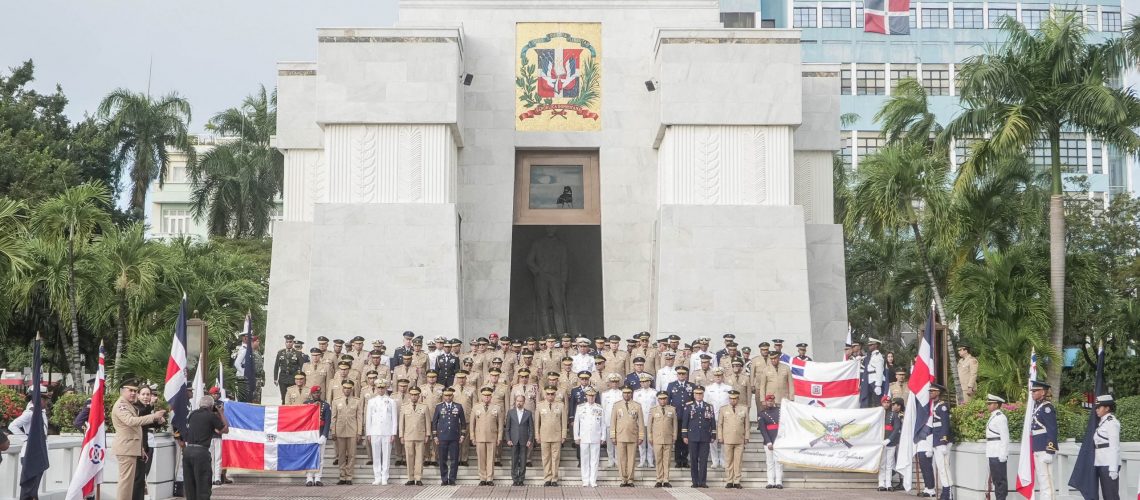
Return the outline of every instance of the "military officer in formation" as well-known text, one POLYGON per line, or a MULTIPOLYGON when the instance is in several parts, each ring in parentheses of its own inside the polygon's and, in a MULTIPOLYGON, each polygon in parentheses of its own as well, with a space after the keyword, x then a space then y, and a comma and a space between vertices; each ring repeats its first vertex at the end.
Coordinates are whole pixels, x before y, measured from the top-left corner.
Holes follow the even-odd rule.
MULTIPOLYGON (((112 451, 117 457, 119 476, 117 492, 117 498, 133 498, 135 477, 138 472, 137 467, 139 458, 145 455, 143 426, 164 423, 165 410, 159 410, 147 415, 139 415, 138 408, 135 404, 139 390, 139 382, 132 380, 125 380, 120 385, 120 395, 111 412, 111 419, 117 433, 112 451)), ((207 489, 210 483, 205 482, 207 489)))
POLYGON ((729 403, 719 410, 717 418, 717 440, 722 446, 722 451, 724 455, 725 475, 727 481, 726 488, 733 489, 743 489, 740 483, 744 449, 748 442, 751 429, 748 404, 741 404, 741 393, 733 389, 729 393, 729 403))
POLYGON ((505 411, 498 404, 492 404, 493 388, 485 387, 480 390, 481 402, 474 404, 470 411, 469 426, 469 434, 475 447, 479 466, 480 486, 494 486, 494 469, 495 449, 501 445, 505 411))
POLYGON ((279 386, 281 393, 281 398, 285 400, 286 392, 295 374, 300 370, 303 364, 301 354, 295 348, 295 335, 284 335, 285 341, 285 347, 277 352, 274 370, 274 382, 279 386))
POLYGON ((987 408, 989 414, 986 426, 986 454, 990 476, 990 480, 996 500, 1005 500, 1008 492, 1007 465, 1010 439, 1008 420, 1001 408, 1005 401, 1002 397, 987 393, 987 408))
POLYGON ((306 479, 305 486, 323 486, 322 475, 324 460, 324 447, 331 433, 332 408, 327 402, 322 399, 322 390, 319 385, 310 387, 308 400, 304 404, 312 404, 317 406, 320 423, 318 438, 320 452, 318 456, 318 463, 316 469, 306 472, 306 479))
POLYGON ((893 491, 893 471, 896 461, 896 452, 901 432, 901 415, 894 410, 893 402, 887 394, 881 398, 881 403, 884 410, 883 439, 883 451, 880 462, 880 468, 878 476, 878 491, 893 491))
MULTIPOLYGON (((945 387, 939 384, 931 383, 929 390, 930 401, 933 406, 931 412, 931 423, 933 443, 933 450, 926 451, 925 455, 932 463, 933 474, 936 478, 941 490, 938 496, 940 500, 950 500, 953 485, 949 459, 949 446, 953 441, 953 436, 949 408, 946 402, 941 399, 942 395, 945 391, 945 387)), ((931 497, 935 496, 932 486, 927 482, 927 489, 922 495, 931 497)), ((923 471, 924 477, 927 471, 923 471)))
POLYGON ((684 444, 689 447, 689 455, 691 462, 691 470, 692 488, 707 488, 707 473, 709 457, 709 444, 717 438, 715 411, 708 403, 704 402, 704 387, 698 386, 692 390, 693 401, 687 403, 682 413, 681 433, 684 444))
POLYGON ((548 386, 544 391, 545 398, 543 402, 539 403, 537 409, 533 414, 536 439, 541 449, 541 454, 544 473, 544 486, 558 486, 559 479, 559 469, 561 446, 566 440, 566 432, 569 419, 567 410, 561 401, 556 400, 556 389, 548 386))
MULTIPOLYGON (((677 380, 669 385, 666 390, 669 397, 669 404, 673 406, 678 417, 677 422, 676 440, 674 444, 674 458, 675 466, 681 468, 689 468, 689 449, 687 443, 682 441, 684 437, 681 432, 682 422, 680 416, 684 414, 687 404, 693 401, 693 392, 697 385, 688 381, 688 368, 684 366, 677 366, 676 371, 677 380)), ((668 457, 660 457, 664 459, 668 457)))
POLYGON ((678 431, 678 425, 677 411, 669 402, 670 397, 668 392, 660 391, 656 393, 657 404, 650 409, 646 425, 646 440, 652 446, 654 454, 657 458, 656 465, 656 480, 655 487, 671 488, 670 477, 670 459, 678 431))
POLYGON ((1101 494, 1103 500, 1119 500, 1120 458, 1120 444, 1119 437, 1121 425, 1119 420, 1115 416, 1116 403, 1111 395, 1102 395, 1097 397, 1095 409, 1098 421, 1094 437, 1095 456, 1094 463, 1101 494))
POLYGON ((443 390, 443 401, 437 404, 434 410, 431 425, 434 442, 436 446, 442 486, 454 486, 458 469, 459 447, 466 442, 467 422, 466 412, 462 405, 454 402, 455 390, 449 387, 443 390))
POLYGON ((775 459, 774 444, 778 434, 779 426, 779 405, 774 394, 767 394, 764 398, 758 418, 758 427, 764 440, 767 478, 766 488, 782 489, 783 465, 775 459))
POLYGON ((305 403, 310 385, 306 383, 306 375, 302 373, 293 374, 294 384, 286 389, 282 404, 289 405, 295 405, 305 403))
POLYGON ((399 406, 397 402, 389 396, 387 389, 389 382, 385 380, 376 381, 377 394, 366 402, 365 421, 366 433, 369 437, 374 455, 373 460, 374 485, 387 485, 392 455, 392 444, 398 434, 399 406))
POLYGON ((794 383, 789 366, 780 362, 780 351, 773 351, 768 353, 768 363, 758 370, 754 369, 752 373, 753 377, 753 387, 755 391, 755 398, 758 409, 762 404, 767 395, 773 395, 778 405, 783 399, 794 399, 794 383))
POLYGON ((640 404, 632 400, 633 390, 627 386, 621 389, 622 400, 614 404, 611 412, 609 429, 610 439, 617 447, 617 455, 619 475, 622 481, 620 487, 634 487, 635 460, 637 448, 645 439, 644 415, 640 404))
POLYGON ((1035 500, 1053 500, 1054 490, 1051 465, 1057 450, 1057 421, 1056 410, 1051 401, 1047 399, 1050 387, 1046 382, 1032 381, 1031 386, 1031 397, 1035 403, 1031 429, 1031 447, 1037 467, 1035 467, 1036 473, 1036 485, 1038 492, 1035 500))
POLYGON ((318 385, 324 393, 327 389, 327 381, 330 371, 327 364, 322 361, 323 352, 317 347, 310 348, 310 361, 303 364, 300 371, 305 375, 306 386, 318 385))
POLYGON ((585 392, 586 396, 586 402, 577 406, 573 426, 574 430, 573 434, 575 443, 580 447, 580 472, 584 487, 597 487, 597 474, 600 458, 600 446, 605 440, 604 435, 606 423, 602 406, 596 403, 597 390, 590 386, 585 392))
POLYGON ((350 380, 341 381, 342 397, 334 401, 332 409, 332 431, 336 439, 336 451, 339 468, 339 476, 338 485, 351 485, 355 469, 356 447, 358 442, 363 443, 363 406, 359 398, 354 396, 355 383, 350 380))
POLYGON ((812 357, 807 355, 808 343, 799 343, 796 345, 798 354, 794 358, 805 361, 812 361, 812 357))
POLYGON ((400 408, 399 437, 403 442, 408 470, 408 481, 404 484, 408 486, 414 485, 422 486, 422 475, 425 458, 425 445, 431 434, 431 422, 434 412, 428 405, 420 402, 421 391, 420 387, 413 387, 408 390, 407 399, 400 408))

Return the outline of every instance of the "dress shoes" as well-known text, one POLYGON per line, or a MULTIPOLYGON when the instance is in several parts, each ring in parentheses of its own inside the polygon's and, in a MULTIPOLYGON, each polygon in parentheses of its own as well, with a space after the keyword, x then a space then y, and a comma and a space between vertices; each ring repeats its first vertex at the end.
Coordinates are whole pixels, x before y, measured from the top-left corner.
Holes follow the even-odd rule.
POLYGON ((660 482, 656 482, 654 486, 654 488, 660 488, 662 487, 662 483, 660 482))
POLYGON ((311 487, 313 486, 313 482, 311 481, 306 481, 305 484, 306 487, 311 487))
POLYGON ((410 480, 403 485, 408 486, 413 486, 415 482, 410 480))
POLYGON ((423 486, 423 482, 418 480, 416 482, 415 480, 415 485, 418 486, 423 486))
POLYGON ((324 485, 322 481, 318 480, 314 482, 314 486, 321 487, 325 486, 324 485))
POLYGON ((670 482, 664 482, 663 485, 664 488, 671 488, 673 487, 670 482))
POLYGON ((778 484, 773 487, 776 489, 783 489, 783 485, 782 484, 778 484))
POLYGON ((881 487, 881 486, 877 488, 877 491, 882 492, 887 491, 889 490, 885 487, 881 487))

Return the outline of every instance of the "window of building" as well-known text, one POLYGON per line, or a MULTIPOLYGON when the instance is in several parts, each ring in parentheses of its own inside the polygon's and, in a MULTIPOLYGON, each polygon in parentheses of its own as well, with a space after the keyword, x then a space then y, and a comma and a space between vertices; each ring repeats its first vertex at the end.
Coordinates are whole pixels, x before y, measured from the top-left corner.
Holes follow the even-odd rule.
POLYGON ((861 133, 858 137, 856 151, 857 157, 861 160, 877 152, 884 144, 885 140, 879 137, 873 136, 865 136, 861 133))
POLYGON ((989 29, 997 29, 1001 27, 1001 18, 1008 17, 1012 19, 1016 19, 1016 9, 998 8, 990 7, 988 12, 989 16, 989 29))
POLYGON ((936 66, 928 69, 925 65, 922 71, 922 84, 928 95, 933 96, 943 96, 950 95, 950 73, 948 68, 936 66))
POLYGON ((1118 148, 1108 146, 1108 166, 1110 193, 1115 194, 1119 194, 1123 192, 1128 188, 1125 167, 1126 162, 1125 157, 1118 148))
POLYGON ((793 14, 793 28, 815 28, 817 25, 817 12, 815 7, 795 7, 793 14))
POLYGON ((912 7, 909 11, 909 29, 916 29, 918 26, 916 9, 912 7))
POLYGON ((1085 24, 1090 31, 1095 31, 1098 29, 1097 12, 1095 6, 1090 6, 1090 8, 1085 12, 1084 16, 1084 20, 1085 24))
POLYGON ((954 8, 954 29, 981 29, 984 27, 983 22, 983 10, 979 8, 954 8))
POLYGON ((915 66, 903 64, 891 64, 891 88, 892 92, 896 89, 901 81, 908 78, 918 80, 918 74, 915 66))
POLYGON ((1120 32, 1122 27, 1122 18, 1120 12, 1103 12, 1102 15, 1103 28, 1102 30, 1106 32, 1120 32))
POLYGON ((963 139, 955 139, 955 163, 957 167, 961 167, 965 163, 969 156, 971 146, 978 140, 974 138, 967 138, 963 139))
POLYGON ((863 7, 857 7, 855 13, 855 18, 856 28, 865 28, 865 11, 863 7))
POLYGON ((171 235, 183 235, 189 233, 190 217, 190 211, 185 208, 164 208, 160 211, 162 216, 161 223, 161 233, 171 235))
POLYGON ((1087 157, 1086 142, 1084 137, 1062 137, 1060 144, 1060 158, 1063 171, 1073 173, 1085 173, 1087 170, 1087 157))
POLYGON ((1032 30, 1039 29, 1042 21, 1048 18, 1049 14, 1049 10, 1035 9, 1026 9, 1022 8, 1022 22, 1025 27, 1032 30))
POLYGON ((856 74, 856 89, 857 95, 885 95, 885 69, 857 69, 856 74))
POLYGON ((724 28, 731 28, 735 29, 742 28, 754 28, 756 15, 752 12, 722 12, 719 17, 724 28))
POLYGON ((851 95, 851 81, 852 73, 850 69, 842 69, 840 73, 840 80, 841 84, 840 95, 851 95))
POLYGON ((1092 157, 1091 170, 1093 174, 1104 174, 1104 163, 1102 141, 1098 139, 1094 139, 1091 148, 1092 148, 1091 155, 1092 157))
POLYGON ((922 26, 924 29, 933 28, 949 28, 949 14, 947 9, 943 8, 924 8, 922 12, 922 26))
POLYGON ((841 141, 841 148, 839 152, 839 156, 842 161, 844 166, 849 168, 852 164, 852 155, 851 138, 849 132, 842 132, 841 141))
POLYGON ((826 7, 822 9, 822 22, 821 27, 826 28, 851 28, 850 8, 838 8, 826 7))
POLYGON ((188 173, 186 163, 171 163, 168 174, 165 180, 165 183, 184 183, 188 182, 188 173))

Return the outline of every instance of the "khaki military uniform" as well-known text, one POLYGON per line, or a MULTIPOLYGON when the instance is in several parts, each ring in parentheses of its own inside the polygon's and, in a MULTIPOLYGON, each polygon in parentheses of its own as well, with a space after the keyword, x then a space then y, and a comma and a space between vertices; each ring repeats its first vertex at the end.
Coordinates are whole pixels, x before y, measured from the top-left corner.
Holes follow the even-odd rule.
POLYGON ((540 444, 545 482, 559 482, 559 475, 560 453, 562 444, 566 438, 568 416, 565 405, 556 399, 554 402, 543 401, 537 404, 537 410, 534 414, 536 438, 540 444))
POLYGON ((303 364, 301 371, 306 375, 306 385, 310 387, 314 385, 318 386, 322 389, 322 394, 328 394, 329 385, 327 385, 328 377, 330 373, 326 364, 322 362, 311 362, 303 364))
POLYGON ((331 430, 336 439, 336 451, 339 468, 339 479, 351 481, 353 477, 356 455, 356 444, 362 435, 363 425, 363 406, 361 400, 354 396, 345 397, 342 392, 341 398, 333 403, 332 413, 331 430))
MULTIPOLYGON (((536 357, 535 362, 539 364, 542 370, 541 375, 544 378, 546 373, 560 370, 562 356, 558 349, 552 349, 548 351, 544 351, 540 356, 542 357, 536 357)), ((532 372, 532 376, 533 378, 536 374, 532 372)))
POLYGON ((355 384, 351 395, 358 396, 362 386, 355 383, 359 378, 359 374, 353 370, 349 369, 347 374, 342 374, 339 369, 328 376, 328 392, 322 392, 322 394, 327 394, 327 399, 332 403, 345 397, 342 388, 343 381, 351 381, 355 384))
POLYGON ((651 347, 641 348, 643 347, 635 347, 631 352, 631 359, 638 357, 642 357, 645 359, 644 370, 651 374, 656 374, 659 366, 663 366, 658 364, 658 354, 655 348, 651 347))
POLYGON ((368 362, 369 356, 368 352, 364 351, 349 351, 349 355, 353 356, 353 360, 351 365, 351 369, 358 371, 362 371, 363 366, 368 362))
POLYGON ((653 448, 656 461, 656 483, 669 483, 670 466, 673 458, 673 451, 678 425, 678 417, 674 406, 668 405, 655 405, 650 411, 647 426, 647 437, 653 448))
MULTIPOLYGON (((501 440, 505 413, 500 406, 479 402, 474 404, 474 408, 468 412, 469 418, 469 434, 476 449, 479 466, 480 481, 493 481, 495 449, 501 440)), ((467 406, 463 410, 468 411, 467 406)))
POLYGON ((288 387, 285 397, 283 401, 283 405, 295 405, 304 404, 308 397, 309 391, 307 381, 305 387, 295 385, 288 387))
POLYGON ((628 353, 620 350, 616 351, 610 350, 605 350, 601 355, 606 358, 606 373, 612 372, 619 373, 624 380, 625 375, 632 372, 630 360, 628 353))
POLYGON ((968 400, 975 395, 977 387, 978 361, 976 357, 969 355, 959 360, 957 366, 959 381, 968 400))
POLYGON ((710 368, 706 370, 700 369, 690 371, 689 380, 695 384, 701 386, 706 386, 711 384, 714 382, 713 375, 713 369, 710 362, 710 368))
POLYGON ((398 364, 392 372, 392 376, 394 380, 405 379, 409 381, 410 386, 416 386, 420 384, 421 377, 425 377, 427 372, 421 372, 414 364, 411 366, 406 366, 402 364, 398 364))
POLYGON ((645 439, 645 431, 642 408, 638 402, 622 400, 613 405, 610 424, 610 438, 617 444, 617 458, 619 469, 619 474, 624 484, 633 482, 638 442, 645 439))
POLYGON ((756 403, 757 408, 761 408, 764 398, 768 393, 774 395, 776 403, 780 404, 783 399, 794 399, 794 384, 790 369, 786 365, 772 366, 769 361, 762 369, 753 371, 756 403))
POLYGON ((112 420, 116 433, 112 449, 113 453, 117 456, 119 475, 117 486, 117 498, 127 499, 132 498, 138 458, 144 453, 142 440, 144 436, 142 426, 158 422, 159 418, 156 414, 139 416, 137 408, 126 400, 120 397, 113 406, 112 415, 112 420))
POLYGON ((412 366, 418 369, 418 376, 416 380, 409 379, 410 384, 413 386, 417 386, 426 382, 426 374, 429 368, 429 357, 427 352, 423 351, 413 352, 412 361, 412 366))
POLYGON ((377 371, 377 380, 389 380, 392 388, 396 387, 396 380, 391 378, 391 370, 387 364, 382 362, 378 365, 374 365, 367 361, 360 369, 358 383, 365 383, 368 371, 377 371))
MULTIPOLYGON (((421 392, 421 403, 425 404, 429 409, 429 422, 432 413, 437 404, 442 401, 442 392, 444 388, 442 384, 437 383, 435 384, 427 384, 420 386, 421 392)), ((437 447, 429 444, 425 450, 425 457, 427 462, 436 462, 437 447)))
POLYGON ((409 480, 416 481, 421 481, 425 459, 425 446, 431 434, 431 411, 434 406, 430 406, 421 402, 413 403, 402 403, 399 424, 400 437, 405 449, 409 480))
POLYGON ((725 473, 726 481, 731 484, 740 484, 744 446, 747 444, 750 430, 748 406, 738 403, 735 407, 731 404, 721 407, 717 419, 717 438, 723 442, 723 448, 725 463, 725 473))
POLYGON ((537 384, 514 384, 511 389, 509 397, 512 402, 514 401, 517 396, 521 395, 525 397, 524 408, 532 412, 533 413, 536 407, 536 403, 539 392, 537 384))
POLYGON ((724 383, 729 384, 732 388, 740 393, 741 397, 740 402, 750 408, 751 402, 746 396, 753 393, 752 379, 750 375, 742 369, 739 375, 727 369, 724 378, 724 383))
MULTIPOLYGON (((462 406, 467 419, 470 420, 472 405, 476 398, 477 391, 474 386, 468 384, 462 387, 456 385, 453 401, 462 406)), ((471 439, 468 439, 459 444, 459 463, 464 464, 468 463, 470 447, 473 446, 471 439)))

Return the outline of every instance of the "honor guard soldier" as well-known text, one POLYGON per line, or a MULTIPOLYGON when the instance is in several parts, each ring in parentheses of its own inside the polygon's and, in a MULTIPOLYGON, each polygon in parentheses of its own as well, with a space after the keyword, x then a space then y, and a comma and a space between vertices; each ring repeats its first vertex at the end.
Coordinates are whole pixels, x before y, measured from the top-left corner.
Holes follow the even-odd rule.
POLYGON ((933 466, 935 474, 941 487, 940 500, 951 500, 951 490, 953 485, 949 460, 949 446, 953 441, 953 435, 949 407, 946 402, 940 400, 945 388, 938 384, 931 384, 929 392, 931 401, 933 405, 931 422, 933 442, 933 466))
POLYGON ((683 441, 688 447, 691 460, 691 470, 692 488, 707 488, 707 473, 709 457, 709 444, 716 439, 716 423, 715 412, 711 405, 704 401, 704 387, 698 386, 692 390, 693 401, 687 404, 682 412, 681 433, 683 441))
POLYGON ((394 350, 392 354, 390 366, 394 371, 398 364, 402 363, 402 356, 406 353, 411 355, 413 351, 413 340, 415 336, 414 332, 410 331, 406 331, 402 333, 403 345, 394 350))
POLYGON ((318 462, 317 467, 313 470, 306 472, 306 479, 305 486, 323 486, 322 477, 324 458, 324 448, 331 431, 332 408, 327 402, 322 399, 322 389, 315 385, 310 387, 309 392, 309 397, 305 404, 312 404, 318 406, 318 412, 320 420, 320 425, 318 441, 319 447, 318 462))
POLYGON ((726 488, 733 489, 742 489, 740 482, 744 448, 748 443, 751 430, 748 405, 740 402, 740 392, 732 389, 729 393, 729 404, 721 408, 718 415, 717 426, 718 441, 722 444, 727 481, 726 488))
POLYGON ((363 406, 359 398, 353 396, 355 384, 349 379, 341 383, 342 397, 334 402, 332 413, 332 431, 336 438, 336 448, 337 458, 340 469, 338 485, 351 485, 354 473, 357 443, 363 441, 362 433, 363 427, 363 406))
POLYGON ((423 468, 425 459, 425 445, 431 433, 431 421, 433 412, 427 405, 420 401, 421 389, 417 387, 413 387, 408 390, 407 400, 402 404, 398 428, 405 450, 408 475, 406 486, 423 486, 422 479, 423 468))
POLYGON ((480 486, 494 486, 494 466, 495 450, 501 442, 504 420, 504 411, 500 406, 492 404, 493 388, 485 387, 480 390, 481 402, 474 404, 470 412, 469 429, 469 434, 476 450, 480 480, 480 486))
POLYGON ((287 390, 290 385, 293 375, 299 371, 302 365, 301 356, 296 351, 294 347, 295 336, 291 335, 284 335, 285 341, 285 348, 278 351, 276 358, 274 369, 274 382, 280 387, 281 397, 284 400, 287 390))
POLYGON ((1093 440, 1095 449, 1095 459, 1094 463, 1102 497, 1103 500, 1119 500, 1120 446, 1119 440, 1120 428, 1120 422, 1114 415, 1116 407, 1115 401, 1111 395, 1102 395, 1097 397, 1095 411, 1099 419, 1093 440))
POLYGON ((558 486, 559 476, 560 453, 562 444, 565 443, 568 420, 568 414, 562 402, 556 399, 556 390, 552 387, 544 389, 545 400, 538 404, 537 410, 533 415, 535 421, 534 430, 541 449, 541 454, 544 473, 544 486, 558 486))
MULTIPOLYGON (((120 397, 115 403, 110 417, 116 430, 115 447, 111 450, 117 457, 119 476, 117 487, 117 498, 127 499, 132 498, 138 461, 144 454, 143 426, 164 423, 165 410, 158 410, 148 415, 140 416, 135 403, 139 389, 138 381, 126 380, 120 384, 120 397)), ((211 483, 204 480, 205 493, 208 497, 211 483)), ((202 450, 207 460, 209 459, 208 442, 207 447, 202 450)))
POLYGON ((798 353, 794 358, 805 361, 812 361, 812 358, 806 354, 808 343, 799 343, 796 345, 798 353))
MULTIPOLYGON (((678 416, 676 437, 674 453, 675 466, 681 468, 689 467, 688 445, 683 440, 681 431, 682 419, 687 404, 693 400, 693 391, 696 385, 688 381, 688 368, 684 366, 677 366, 676 371, 677 380, 670 384, 666 390, 669 396, 669 402, 674 408, 678 416)), ((668 457, 660 457, 663 459, 668 457)))
POLYGON ((589 387, 585 392, 587 398, 586 402, 577 406, 573 426, 574 430, 573 434, 575 442, 580 447, 580 473, 584 487, 597 487, 597 474, 600 458, 600 447, 604 439, 604 433, 606 424, 602 407, 595 402, 597 393, 596 389, 589 387))
POLYGON ((653 448, 656 459, 656 480, 655 487, 662 487, 671 488, 670 477, 670 459, 677 434, 677 410, 669 404, 669 394, 665 391, 660 391, 656 393, 657 404, 650 409, 649 416, 647 420, 647 440, 653 448))
POLYGON ((454 402, 455 390, 450 387, 443 391, 443 401, 437 405, 434 411, 431 425, 434 441, 438 448, 437 453, 442 486, 455 485, 459 458, 459 448, 466 440, 467 420, 465 410, 462 406, 454 402))
POLYGON ((306 383, 306 377, 304 373, 297 373, 293 375, 295 384, 287 388, 283 402, 284 405, 296 405, 305 403, 307 396, 307 388, 311 386, 306 383))
POLYGON ((764 397, 758 417, 758 426, 765 443, 765 450, 767 481, 766 488, 782 489, 782 481, 783 471, 782 464, 776 460, 774 449, 774 442, 778 436, 779 424, 779 408, 774 394, 769 394, 764 397))
POLYGON ((628 387, 621 387, 622 401, 615 403, 611 416, 609 428, 610 438, 617 446, 617 455, 619 474, 622 480, 621 487, 634 487, 634 481, 635 463, 637 447, 645 440, 645 433, 642 407, 636 402, 632 401, 633 390, 628 387))
POLYGON ((315 347, 310 349, 310 361, 302 365, 301 372, 305 374, 306 384, 308 386, 316 385, 321 387, 323 392, 327 390, 327 381, 329 373, 328 365, 322 361, 323 352, 318 348, 315 347))
POLYGON ((880 468, 878 476, 878 491, 893 491, 893 471, 896 461, 896 451, 901 432, 901 416, 893 409, 893 405, 889 396, 883 396, 881 402, 884 410, 883 443, 884 448, 880 462, 880 468))
POLYGON ((866 383, 861 388, 861 407, 868 408, 878 405, 881 397, 887 389, 885 385, 887 383, 885 359, 880 350, 881 341, 875 338, 867 338, 870 354, 862 359, 861 364, 864 374, 866 383))
POLYGON ((1054 494, 1051 465, 1057 450, 1057 423, 1056 410, 1052 402, 1047 399, 1047 393, 1051 386, 1045 382, 1032 381, 1031 386, 1031 396, 1035 403, 1031 431, 1031 447, 1035 461, 1038 465, 1036 469, 1036 480, 1039 495, 1034 500, 1053 500, 1054 494))
POLYGON ((392 444, 398 434, 399 408, 397 402, 388 395, 387 388, 389 384, 387 380, 379 380, 376 384, 379 392, 366 403, 365 430, 370 439, 373 452, 373 472, 374 476, 373 485, 387 485, 392 455, 392 444))
POLYGON ((990 481, 996 500, 1005 500, 1008 492, 1007 467, 1008 451, 1010 442, 1008 420, 1001 408, 1006 400, 992 394, 987 394, 987 407, 989 415, 986 425, 986 454, 990 476, 990 481))

